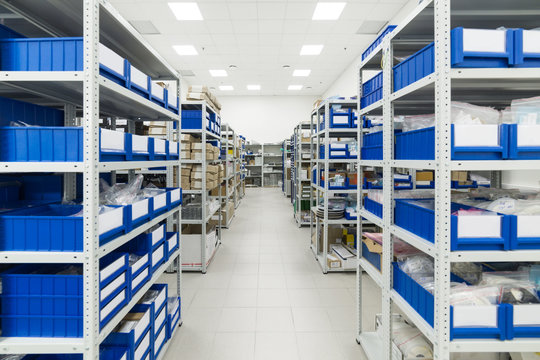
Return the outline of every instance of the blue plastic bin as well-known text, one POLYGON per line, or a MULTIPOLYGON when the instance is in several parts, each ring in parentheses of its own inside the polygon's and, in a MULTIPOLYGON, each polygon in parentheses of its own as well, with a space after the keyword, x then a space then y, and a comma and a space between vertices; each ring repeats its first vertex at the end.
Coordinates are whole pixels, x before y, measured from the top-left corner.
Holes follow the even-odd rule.
POLYGON ((331 105, 330 110, 330 128, 350 128, 351 126, 352 114, 352 109, 345 109, 346 111, 345 112, 341 111, 336 111, 331 105))
MULTIPOLYGON (((420 285, 412 278, 400 269, 398 263, 392 263, 393 269, 393 287, 396 292, 415 309, 418 314, 432 326, 434 326, 434 296, 420 285)), ((455 307, 451 307, 450 312, 451 323, 450 328, 450 340, 457 339, 487 338, 504 340, 506 337, 506 304, 497 305, 497 327, 454 327, 454 313, 455 307)), ((451 281, 464 282, 452 274, 451 281)))
POLYGON ((434 42, 425 47, 393 67, 393 71, 394 91, 397 91, 434 72, 434 42))
POLYGON ((363 84, 362 85, 362 96, 360 100, 361 104, 360 104, 362 109, 382 99, 383 85, 383 76, 382 71, 363 84))
POLYGON ((383 160, 383 131, 373 133, 365 134, 363 136, 363 142, 361 150, 361 158, 365 160, 383 160))
POLYGON ((0 119, 0 126, 10 126, 12 122, 23 122, 30 125, 45 126, 64 126, 64 113, 62 110, 36 105, 29 103, 2 97, 0 97, 0 107, 2 110, 2 116, 0 119))
POLYGON ((168 260, 172 254, 179 248, 179 234, 176 232, 167 232, 167 237, 166 241, 167 245, 167 258, 168 260))
POLYGON ((149 100, 151 100, 151 78, 135 67, 129 63, 128 89, 149 100))
POLYGON ((365 243, 362 240, 362 258, 364 258, 370 263, 377 269, 381 272, 381 260, 382 254, 378 253, 370 252, 365 243))
MULTIPOLYGON (((502 30, 488 30, 492 32, 497 31, 505 31, 503 49, 499 50, 495 49, 490 49, 493 51, 475 51, 468 49, 464 49, 466 41, 464 40, 465 32, 478 31, 484 31, 481 29, 465 29, 462 27, 457 27, 451 30, 451 63, 452 67, 461 68, 503 68, 514 64, 514 31, 510 29, 502 30)), ((491 39, 485 40, 485 36, 481 36, 483 41, 491 41, 491 39)))
POLYGON ((511 340, 515 338, 540 338, 540 324, 530 324, 526 320, 527 324, 521 323, 516 323, 516 313, 519 313, 521 319, 529 319, 540 311, 540 304, 522 305, 514 305, 508 304, 506 307, 506 339, 511 340))
MULTIPOLYGON (((402 160, 435 160, 435 127, 429 127, 395 134, 395 159, 402 160)), ((451 146, 451 154, 452 160, 499 160, 507 158, 508 148, 507 140, 508 136, 508 132, 507 127, 503 125, 499 126, 499 146, 493 147, 458 147, 454 146, 454 126, 452 123, 451 128, 452 143, 451 146)))
POLYGON ((507 215, 510 220, 509 243, 509 250, 533 250, 540 249, 540 236, 518 236, 519 224, 517 215, 507 215))
POLYGON ((364 209, 370 212, 376 216, 382 219, 383 213, 383 205, 367 197, 364 197, 364 209))
MULTIPOLYGON (((540 159, 540 146, 519 146, 518 139, 519 128, 524 125, 512 124, 505 124, 502 126, 506 126, 508 130, 508 158, 514 160, 525 160, 540 159)), ((526 126, 524 129, 526 130, 526 126)))
POLYGON ((388 25, 383 31, 367 48, 362 54, 362 60, 363 60, 368 57, 370 53, 374 51, 377 46, 381 44, 385 36, 392 32, 397 26, 395 25, 388 25))
MULTIPOLYGON (((6 212, 0 215, 0 250, 5 251, 70 251, 79 252, 83 251, 83 216, 72 216, 79 213, 83 209, 83 205, 59 205, 51 204, 6 212)), ((114 214, 118 219, 118 226, 100 234, 100 243, 105 243, 126 231, 126 208, 121 206, 113 206, 120 210, 114 214)), ((109 216, 113 214, 106 213, 99 216, 109 216)))
POLYGON ((513 29, 514 43, 514 67, 540 67, 540 53, 536 48, 532 49, 531 47, 538 43, 538 31, 531 30, 517 29, 513 29))
POLYGON ((152 275, 151 266, 151 255, 148 251, 142 250, 134 250, 129 253, 140 256, 139 260, 129 266, 130 277, 130 293, 132 297, 150 280, 152 275))
POLYGON ((179 297, 172 297, 168 299, 170 300, 173 299, 177 299, 177 306, 168 310, 168 320, 167 324, 168 328, 168 338, 171 339, 174 333, 175 328, 178 326, 180 320, 181 314, 181 298, 179 297))
POLYGON ((179 112, 179 98, 174 94, 173 93, 168 91, 167 94, 167 109, 176 114, 180 113, 179 112))
MULTIPOLYGON (((420 203, 412 199, 395 199, 394 218, 396 225, 433 243, 435 239, 435 214, 434 210, 421 206, 420 203)), ((458 237, 458 222, 459 217, 455 215, 451 215, 451 251, 467 251, 509 250, 510 219, 509 216, 500 214, 500 237, 458 237)), ((456 203, 452 203, 451 208, 452 212, 462 209, 469 209, 474 208, 456 203)))
POLYGON ((127 347, 129 356, 127 360, 143 360, 147 358, 151 359, 152 358, 151 354, 153 350, 153 336, 151 326, 143 332, 143 334, 137 337, 133 330, 127 333, 113 332, 105 339, 104 344, 108 346, 112 345, 123 346, 127 347))
POLYGON ((162 263, 166 261, 167 257, 166 245, 165 244, 166 237, 165 225, 162 225, 154 231, 147 233, 143 233, 131 241, 128 248, 131 251, 142 251, 150 253, 151 272, 153 274, 159 267, 162 263))
MULTIPOLYGON (((153 359, 158 359, 161 352, 165 345, 168 340, 168 327, 167 322, 168 320, 166 316, 163 324, 161 328, 158 332, 154 334, 154 341, 153 348, 154 354, 153 359)), ((166 313, 166 307, 163 311, 166 313)))

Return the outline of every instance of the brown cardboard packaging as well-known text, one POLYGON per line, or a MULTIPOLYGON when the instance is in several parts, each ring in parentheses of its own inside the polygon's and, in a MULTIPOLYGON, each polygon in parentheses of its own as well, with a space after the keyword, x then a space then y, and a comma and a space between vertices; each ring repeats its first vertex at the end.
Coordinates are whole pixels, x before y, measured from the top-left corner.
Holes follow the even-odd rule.
POLYGON ((191 146, 192 144, 188 142, 181 142, 180 147, 181 151, 189 151, 191 150, 191 146))
POLYGON ((468 172, 466 171, 452 171, 451 174, 451 179, 454 181, 464 182, 468 180, 468 172))
POLYGON ((196 139, 190 134, 181 134, 181 142, 195 142, 196 139))
POLYGON ((432 181, 434 180, 434 176, 432 171, 417 171, 416 174, 416 181, 432 181))

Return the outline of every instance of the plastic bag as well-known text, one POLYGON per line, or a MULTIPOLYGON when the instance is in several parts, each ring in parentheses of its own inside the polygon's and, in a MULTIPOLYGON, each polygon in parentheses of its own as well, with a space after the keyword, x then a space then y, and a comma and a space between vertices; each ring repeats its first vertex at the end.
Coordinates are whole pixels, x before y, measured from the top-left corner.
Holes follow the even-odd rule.
POLYGON ((511 104, 512 122, 523 125, 535 125, 540 124, 540 97, 532 97, 534 98, 520 99, 514 99, 511 104))
POLYGON ((142 257, 144 257, 139 255, 130 253, 129 256, 129 260, 128 258, 129 264, 131 266, 138 262, 142 257))
POLYGON ((71 265, 69 266, 67 266, 61 270, 56 273, 56 275, 83 275, 83 269, 81 266, 77 266, 71 265))
POLYGON ((102 190, 100 194, 100 203, 106 205, 125 205, 132 204, 137 197, 143 181, 145 176, 139 174, 127 184, 116 184, 112 186, 108 186, 107 182, 101 181, 100 183, 102 187, 102 190))
POLYGON ((405 359, 422 359, 426 360, 434 358, 433 357, 431 346, 416 327, 413 327, 404 322, 393 322, 392 329, 392 335, 393 341, 402 353, 405 359))
POLYGON ((145 293, 145 294, 139 302, 139 303, 144 304, 149 304, 153 302, 158 296, 159 295, 159 291, 157 290, 150 290, 145 293))
POLYGON ((402 126, 403 132, 405 132, 431 127, 433 127, 435 123, 435 114, 426 114, 428 115, 403 116, 403 122, 402 126))
POLYGON ((501 287, 497 286, 461 286, 451 287, 450 304, 455 306, 464 305, 495 305, 499 303, 501 291, 501 287))
POLYGON ((499 124, 501 119, 501 115, 499 111, 489 107, 480 106, 459 102, 452 102, 451 107, 451 120, 453 124, 464 124, 468 125, 473 124, 499 124))
POLYGON ((459 263, 451 263, 451 272, 465 281, 470 284, 475 285, 481 282, 482 278, 482 267, 474 263, 463 263, 457 262, 459 263))
POLYGON ((399 264, 400 269, 404 272, 410 276, 422 274, 433 275, 434 271, 434 263, 432 258, 426 255, 417 255, 406 258, 402 263, 399 264))

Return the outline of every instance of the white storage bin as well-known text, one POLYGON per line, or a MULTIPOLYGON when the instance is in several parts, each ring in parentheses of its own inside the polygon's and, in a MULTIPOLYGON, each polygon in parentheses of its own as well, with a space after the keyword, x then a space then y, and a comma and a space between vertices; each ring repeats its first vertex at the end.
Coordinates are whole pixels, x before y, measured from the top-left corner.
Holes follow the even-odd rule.
POLYGON ((125 76, 125 69, 124 65, 126 60, 115 52, 104 45, 100 43, 99 46, 99 60, 101 64, 112 70, 120 75, 125 76))
POLYGON ((101 133, 101 140, 100 147, 102 151, 125 151, 125 134, 122 132, 112 130, 104 129, 100 129, 101 133))
POLYGON ((132 135, 132 151, 138 153, 148 153, 148 137, 146 136, 132 135))

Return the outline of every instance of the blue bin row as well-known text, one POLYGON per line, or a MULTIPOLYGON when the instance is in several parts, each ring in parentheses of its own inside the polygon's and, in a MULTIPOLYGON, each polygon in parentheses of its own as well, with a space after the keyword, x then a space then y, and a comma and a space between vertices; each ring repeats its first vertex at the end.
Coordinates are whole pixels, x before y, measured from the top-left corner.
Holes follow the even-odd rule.
MULTIPOLYGON (((84 160, 83 127, 0 127, 0 161, 11 162, 80 162, 84 160)), ((146 136, 141 136, 110 130, 100 129, 100 161, 126 161, 175 160, 179 158, 179 143, 146 136)))
MULTIPOLYGON (((181 128, 185 130, 199 130, 203 129, 203 125, 202 110, 182 110, 181 123, 181 128)), ((205 129, 211 132, 216 135, 221 136, 221 121, 220 117, 210 112, 206 112, 206 119, 204 119, 205 125, 205 129)))
POLYGON ((132 328, 127 331, 121 332, 113 332, 105 339, 104 344, 107 346, 119 346, 128 348, 129 360, 157 359, 165 345, 172 336, 172 329, 178 324, 170 322, 175 320, 174 316, 178 314, 178 321, 180 313, 180 297, 168 298, 168 289, 167 284, 155 284, 150 289, 143 297, 143 300, 132 309, 123 320, 129 321, 134 323, 132 328), (168 304, 172 301, 175 305, 170 310, 168 304))
MULTIPOLYGON (((497 305, 471 306, 452 306, 450 310, 450 340, 457 339, 487 339, 510 340, 517 338, 540 338, 540 323, 535 324, 528 319, 536 319, 540 309, 540 305, 514 305, 505 303, 497 305)), ((434 295, 425 289, 412 278, 400 269, 398 263, 393 263, 393 287, 399 295, 411 305, 423 319, 427 321, 430 325, 434 326, 434 295)), ((452 275, 452 281, 464 282, 453 275, 452 275)))
MULTIPOLYGON (((67 37, 65 38, 16 38, 0 40, 0 71, 83 71, 83 37, 67 37)), ((178 115, 179 103, 179 98, 151 80, 151 78, 135 67, 127 60, 123 58, 110 49, 100 44, 99 50, 100 68, 100 74, 110 80, 169 110, 178 115)))
MULTIPOLYGON (((330 120, 329 124, 329 128, 355 128, 357 119, 353 109, 351 108, 346 108, 335 110, 331 105, 330 110, 330 114, 329 116, 330 120)), ((323 120, 319 125, 319 132, 325 129, 326 116, 324 115, 323 120)))
MULTIPOLYGON (((1 321, 3 335, 15 337, 82 337, 83 329, 83 284, 82 267, 59 265, 40 266, 32 264, 17 266, 1 274, 3 284, 1 321)), ((112 319, 151 278, 153 273, 179 248, 177 232, 164 234, 164 224, 158 231, 163 233, 163 237, 153 244, 152 233, 142 235, 118 251, 129 251, 111 253, 100 260, 100 326, 102 327, 112 319), (130 252, 140 256, 139 262, 131 263, 129 257, 130 252), (172 249, 168 249, 172 239, 176 239, 172 249)))
MULTIPOLYGON (((329 145, 329 159, 356 159, 357 157, 354 151, 350 151, 349 145, 347 144, 334 143, 329 145)), ((319 152, 319 159, 325 159, 325 146, 321 144, 319 152)))
MULTIPOLYGON (((49 204, 34 207, 8 211, 0 215, 0 251, 58 251, 83 252, 83 226, 82 205, 71 205, 49 204)), ((166 188, 166 192, 158 193, 154 196, 126 206, 110 206, 111 210, 99 215, 99 233, 101 245, 108 242, 116 237, 129 232, 144 223, 167 211, 180 205, 182 198, 180 188, 166 188)))
MULTIPOLYGON (((540 67, 540 54, 534 48, 534 43, 538 43, 538 35, 533 32, 520 29, 492 30, 470 29, 459 27, 451 30, 451 63, 452 67, 469 68, 501 68, 514 66, 519 67, 540 67), (491 48, 483 48, 487 43, 491 48)), ((434 72, 434 44, 433 42, 397 65, 393 67, 394 81, 394 91, 397 91, 434 72)))
MULTIPOLYGON (((498 216, 461 216, 451 215, 451 251, 481 250, 511 250, 540 249, 540 231, 536 230, 534 223, 540 219, 529 219, 515 215, 508 215, 498 214, 498 216), (528 234, 522 237, 518 234, 528 234)), ((395 199, 395 224, 433 243, 435 235, 435 211, 413 200, 395 199)), ((469 209, 470 207, 464 205, 452 203, 452 212, 462 209, 469 209)))
POLYGON ((363 60, 369 56, 369 54, 375 50, 375 48, 381 44, 385 36, 386 36, 394 30, 397 26, 395 25, 388 25, 385 29, 368 47, 362 54, 362 60, 363 60))
MULTIPOLYGON (((101 345, 99 352, 99 360, 132 360, 129 356, 129 350, 127 347, 119 346, 115 346, 101 345)), ((29 354, 25 356, 20 360, 83 360, 83 354, 29 354)))

